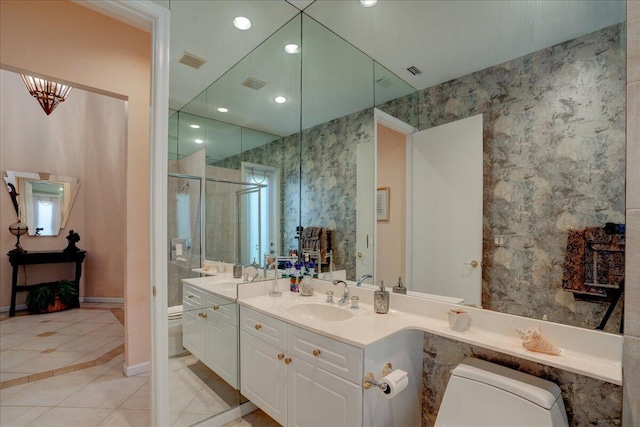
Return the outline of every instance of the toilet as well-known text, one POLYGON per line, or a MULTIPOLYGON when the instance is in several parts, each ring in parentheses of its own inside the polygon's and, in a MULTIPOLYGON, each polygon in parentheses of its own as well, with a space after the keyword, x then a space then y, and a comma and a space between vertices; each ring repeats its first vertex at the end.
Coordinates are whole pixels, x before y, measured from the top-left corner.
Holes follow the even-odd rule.
POLYGON ((484 427, 488 426, 497 427, 501 426, 508 427, 516 426, 523 427, 567 427, 568 422, 560 388, 554 383, 498 365, 474 358, 467 358, 453 370, 435 422, 435 427, 484 427))
POLYGON ((169 357, 178 356, 186 351, 182 345, 182 339, 183 335, 182 330, 182 323, 183 305, 168 307, 168 349, 169 357))

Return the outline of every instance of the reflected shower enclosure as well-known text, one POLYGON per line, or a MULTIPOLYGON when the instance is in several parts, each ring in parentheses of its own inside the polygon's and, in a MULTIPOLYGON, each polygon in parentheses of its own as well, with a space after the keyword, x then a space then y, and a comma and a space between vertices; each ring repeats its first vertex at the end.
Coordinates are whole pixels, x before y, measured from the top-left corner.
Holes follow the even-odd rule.
POLYGON ((263 199, 262 194, 267 185, 262 184, 223 180, 212 178, 206 178, 206 212, 205 216, 206 250, 206 259, 210 260, 247 265, 251 263, 262 263, 261 258, 266 245, 264 237, 263 199))
POLYGON ((202 182, 200 177, 175 174, 169 174, 168 181, 168 221, 167 228, 169 245, 168 252, 168 307, 178 306, 182 304, 182 279, 192 277, 200 276, 191 269, 200 267, 201 263, 202 204, 201 195, 202 182))

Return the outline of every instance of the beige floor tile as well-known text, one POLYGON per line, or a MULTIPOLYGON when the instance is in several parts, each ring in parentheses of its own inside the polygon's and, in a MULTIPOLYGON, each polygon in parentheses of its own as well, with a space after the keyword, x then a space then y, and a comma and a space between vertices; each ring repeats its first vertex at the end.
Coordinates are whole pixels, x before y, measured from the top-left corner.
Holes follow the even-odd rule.
POLYGON ((2 406, 0 409, 0 426, 5 427, 21 427, 26 426, 45 412, 51 408, 46 407, 41 407, 35 408, 31 407, 27 408, 20 406, 2 406))
POLYGON ((13 318, 8 320, 0 322, 0 333, 5 334, 16 333, 24 331, 24 333, 35 333, 29 329, 39 325, 37 322, 30 322, 22 320, 19 318, 13 318))
POLYGON ((191 426, 206 419, 210 417, 209 415, 197 414, 193 414, 183 413, 170 425, 173 427, 186 427, 191 426))
POLYGON ((10 372, 10 369, 32 359, 37 357, 41 354, 37 351, 21 350, 12 350, 0 351, 0 369, 2 369, 2 372, 10 372))
POLYGON ((105 327, 104 324, 98 323, 84 322, 82 323, 73 323, 57 331, 59 334, 74 335, 80 336, 88 334, 105 327))
POLYGON ((169 411, 172 412, 181 414, 193 399, 201 388, 202 385, 196 381, 190 380, 173 380, 169 379, 169 411))
POLYGON ((129 378, 124 377, 120 378, 109 376, 101 376, 86 386, 80 391, 70 396, 57 406, 68 407, 101 408, 117 408, 150 380, 147 378, 139 378, 135 377, 129 378))
POLYGON ((37 352, 37 357, 32 357, 26 362, 15 365, 7 370, 3 368, 3 372, 16 373, 38 373, 57 369, 66 366, 72 365, 77 360, 85 354, 81 352, 69 352, 55 351, 50 353, 43 353, 37 352))
POLYGON ((60 351, 90 352, 112 343, 113 347, 114 348, 120 345, 117 337, 107 336, 91 336, 83 335, 66 342, 63 344, 56 347, 60 351))
POLYGON ((26 383, 22 384, 6 388, 0 389, 0 403, 10 396, 31 385, 30 383, 26 383))
MULTIPOLYGON (((58 312, 56 316, 52 316, 52 320, 56 321, 73 322, 91 322, 91 319, 97 316, 103 312, 100 310, 88 310, 80 308, 71 310, 58 312)), ((54 313, 50 313, 53 315, 54 313)))
POLYGON ((5 350, 10 349, 18 345, 23 344, 36 337, 37 334, 21 332, 19 333, 5 333, 0 334, 0 349, 4 351, 5 350))
POLYGON ((150 411, 146 410, 120 409, 117 409, 102 422, 98 427, 147 427, 151 425, 151 416, 150 411))
POLYGON ((3 382, 11 380, 25 376, 24 374, 16 373, 8 373, 0 372, 0 382, 3 382))
POLYGON ((7 406, 33 406, 37 407, 48 406, 56 406, 70 396, 87 386, 95 378, 88 376, 73 376, 61 375, 33 382, 26 387, 2 400, 0 405, 7 406))
POLYGON ((116 375, 111 373, 112 370, 119 369, 118 376, 122 376, 122 372, 124 361, 124 354, 117 356, 112 360, 103 364, 94 367, 83 369, 68 373, 68 375, 92 375, 96 377, 107 375, 116 375))
MULTIPOLYGON (((124 336, 115 337, 111 336, 112 340, 107 344, 100 347, 92 351, 85 354, 82 358, 78 359, 77 363, 94 360, 104 355, 120 345, 124 343, 124 336)), ((92 336, 86 336, 90 338, 92 336)))
POLYGON ((73 325, 73 323, 67 322, 55 322, 42 322, 34 323, 30 326, 24 329, 21 329, 19 332, 36 334, 40 334, 48 332, 57 332, 62 329, 73 325))
POLYGON ((92 331, 87 335, 96 336, 96 335, 103 336, 105 335, 110 336, 124 336, 124 327, 119 323, 113 323, 106 325, 99 325, 101 327, 92 331))
POLYGON ((68 408, 56 407, 50 409, 30 423, 29 427, 96 427, 114 411, 113 409, 79 408, 68 408))
POLYGON ((119 323, 118 319, 109 311, 96 310, 95 311, 99 312, 94 316, 87 320, 93 323, 119 323))
POLYGON ((183 413, 200 414, 207 414, 211 416, 222 412, 230 407, 211 390, 206 387, 202 387, 197 393, 185 409, 183 413))
POLYGON ((125 409, 130 409, 151 410, 151 388, 150 381, 143 386, 121 405, 120 408, 125 409))
POLYGON ((36 337, 11 348, 17 350, 34 350, 41 351, 46 349, 57 348, 75 339, 75 337, 71 335, 64 335, 57 333, 54 335, 43 337, 36 337))

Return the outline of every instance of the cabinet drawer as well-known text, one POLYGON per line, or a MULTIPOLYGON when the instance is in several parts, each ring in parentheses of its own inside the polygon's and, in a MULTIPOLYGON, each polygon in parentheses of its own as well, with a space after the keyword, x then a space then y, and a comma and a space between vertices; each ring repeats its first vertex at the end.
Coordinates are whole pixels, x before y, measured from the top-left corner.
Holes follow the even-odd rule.
POLYGON ((200 290, 194 287, 183 282, 183 306, 185 302, 189 304, 193 307, 198 308, 202 307, 206 294, 200 290))
POLYGON ((252 310, 245 307, 241 307, 240 316, 240 328, 248 333, 282 349, 286 349, 286 323, 279 320, 252 310))
POLYGON ((224 321, 234 326, 238 325, 237 307, 237 303, 231 303, 230 301, 217 298, 212 296, 208 296, 206 307, 206 312, 208 316, 211 316, 219 320, 224 321), (216 302, 217 299, 223 302, 216 302))
POLYGON ((301 359, 328 372, 357 384, 361 383, 363 365, 362 361, 363 355, 362 349, 310 332, 294 326, 289 325, 287 341, 288 343, 287 351, 294 360, 301 359))

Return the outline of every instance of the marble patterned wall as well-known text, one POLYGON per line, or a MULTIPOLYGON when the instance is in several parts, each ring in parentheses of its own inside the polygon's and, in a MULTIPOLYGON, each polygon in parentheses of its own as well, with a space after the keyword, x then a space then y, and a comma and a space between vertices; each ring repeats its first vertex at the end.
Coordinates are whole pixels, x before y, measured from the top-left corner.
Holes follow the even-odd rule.
POLYGON ((450 371, 467 356, 485 360, 536 376, 555 383, 560 387, 570 426, 620 426, 622 410, 622 387, 595 379, 559 369, 495 352, 435 335, 425 334, 424 338, 422 416, 422 427, 433 426, 450 376, 450 371))
MULTIPOLYGON (((608 304, 577 300, 572 293, 562 290, 561 284, 568 229, 602 225, 606 222, 625 223, 625 58, 624 25, 619 24, 575 39, 427 89, 419 92, 419 130, 426 129, 482 113, 484 117, 483 306, 488 309, 536 318, 546 315, 553 321, 593 329, 603 317, 608 304), (506 244, 500 248, 493 245, 493 236, 505 236, 506 244)), ((412 99, 392 101, 381 109, 408 122, 416 122, 412 99)), ((615 332, 619 330, 622 303, 619 304, 605 330, 615 332)))
POLYGON ((334 262, 336 269, 346 269, 346 278, 353 278, 356 274, 355 258, 356 248, 356 222, 357 148, 358 144, 372 144, 374 140, 373 109, 367 109, 302 131, 301 166, 302 175, 301 196, 301 215, 303 227, 325 227, 332 230, 334 262))

